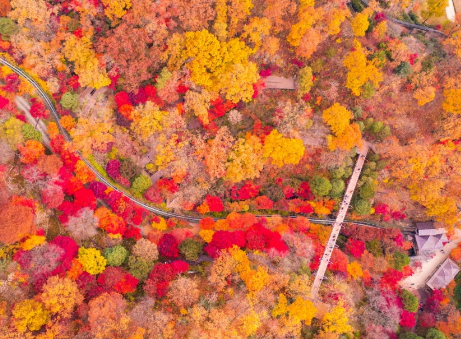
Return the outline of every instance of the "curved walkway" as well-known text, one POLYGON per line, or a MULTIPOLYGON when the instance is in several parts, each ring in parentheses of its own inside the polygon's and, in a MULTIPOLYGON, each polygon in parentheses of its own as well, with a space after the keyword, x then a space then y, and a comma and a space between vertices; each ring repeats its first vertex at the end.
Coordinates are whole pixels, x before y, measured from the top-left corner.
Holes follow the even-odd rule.
MULTIPOLYGON (((129 199, 146 210, 157 214, 164 217, 184 219, 185 220, 196 223, 205 217, 196 217, 173 213, 148 205, 115 186, 100 173, 95 169, 93 165, 78 152, 79 156, 102 183, 123 194, 129 199)), ((72 141, 69 135, 59 122, 59 115, 55 108, 53 103, 45 92, 38 84, 35 80, 20 68, 6 60, 0 57, 0 63, 8 67, 16 73, 24 78, 31 83, 38 92, 40 96, 44 101, 46 106, 51 113, 62 135, 68 142, 72 141)), ((335 219, 324 219, 305 217, 311 222, 319 224, 326 224, 330 225, 335 223, 335 219)), ((381 226, 366 222, 357 222, 350 220, 345 220, 344 222, 362 226, 378 228, 385 228, 381 226)), ((257 217, 271 217, 274 215, 257 215, 257 217)), ((285 217, 289 218, 295 218, 299 215, 285 217)), ((214 218, 215 220, 224 219, 226 218, 214 218)))

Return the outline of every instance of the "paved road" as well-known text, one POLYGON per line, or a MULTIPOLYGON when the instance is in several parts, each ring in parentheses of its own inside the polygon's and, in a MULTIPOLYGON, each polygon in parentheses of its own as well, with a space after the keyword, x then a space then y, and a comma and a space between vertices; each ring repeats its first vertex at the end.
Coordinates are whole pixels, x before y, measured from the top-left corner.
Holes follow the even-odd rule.
POLYGON ((354 171, 351 177, 341 204, 340 210, 334 223, 320 263, 311 289, 311 295, 313 299, 316 299, 322 281, 334 248, 336 244, 337 238, 339 235, 341 227, 347 213, 348 208, 357 183, 366 157, 369 147, 367 143, 363 143, 365 144, 360 151, 360 155, 355 165, 354 171))

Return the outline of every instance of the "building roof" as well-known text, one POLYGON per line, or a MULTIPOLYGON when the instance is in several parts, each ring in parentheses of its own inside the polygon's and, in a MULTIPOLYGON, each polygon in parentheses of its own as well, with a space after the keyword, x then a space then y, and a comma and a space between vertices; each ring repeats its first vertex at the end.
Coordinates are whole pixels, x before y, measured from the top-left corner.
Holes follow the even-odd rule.
POLYGON ((430 221, 426 221, 424 222, 415 222, 415 225, 418 230, 435 229, 434 222, 430 221))
POLYGON ((435 235, 428 235, 424 236, 416 235, 415 236, 416 243, 419 251, 434 251, 438 249, 442 249, 443 247, 443 243, 448 241, 446 235, 444 234, 437 234, 435 235))
POLYGON ((460 269, 451 259, 447 258, 441 265, 427 282, 426 284, 432 289, 439 289, 444 288, 453 280, 456 275, 460 270, 460 269))

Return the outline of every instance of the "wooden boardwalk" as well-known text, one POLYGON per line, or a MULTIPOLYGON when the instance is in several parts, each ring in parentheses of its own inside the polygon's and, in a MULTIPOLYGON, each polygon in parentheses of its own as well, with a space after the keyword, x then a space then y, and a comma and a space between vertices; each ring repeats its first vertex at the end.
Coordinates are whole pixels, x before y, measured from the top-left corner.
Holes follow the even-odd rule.
POLYGON ((369 147, 367 143, 364 143, 364 145, 360 150, 358 159, 348 185, 336 219, 334 223, 327 243, 313 283, 311 289, 311 296, 313 300, 317 299, 318 292, 323 279, 334 248, 335 248, 337 239, 340 233, 341 227, 347 213, 348 208, 357 183, 366 157, 369 147))

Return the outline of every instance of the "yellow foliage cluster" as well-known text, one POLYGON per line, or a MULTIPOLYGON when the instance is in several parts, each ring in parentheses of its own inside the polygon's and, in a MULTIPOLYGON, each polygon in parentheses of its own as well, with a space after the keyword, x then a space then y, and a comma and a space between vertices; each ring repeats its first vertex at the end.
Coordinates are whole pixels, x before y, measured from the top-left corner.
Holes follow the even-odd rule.
POLYGON ((314 3, 312 2, 307 4, 300 6, 298 12, 298 23, 292 25, 289 33, 287 37, 287 41, 293 46, 296 47, 300 45, 302 39, 305 35, 308 30, 312 27, 315 22, 322 18, 324 13, 322 8, 314 8, 314 3))
POLYGON ((338 136, 344 133, 349 123, 353 116, 352 112, 348 110, 343 106, 338 103, 334 103, 331 107, 323 111, 322 117, 324 122, 329 125, 333 133, 338 136))
POLYGON ((352 327, 348 324, 349 320, 348 315, 352 310, 346 310, 342 301, 334 307, 332 311, 326 314, 325 315, 322 321, 323 327, 324 332, 330 332, 340 334, 348 333, 352 331, 352 327))
POLYGON ((31 299, 26 299, 14 305, 12 312, 14 318, 14 322, 18 332, 23 333, 27 330, 34 331, 38 330, 49 321, 49 313, 41 302, 31 299))
POLYGON ((443 109, 448 112, 451 113, 457 114, 461 114, 461 89, 448 89, 444 91, 444 101, 442 105, 443 109))
POLYGON ((199 236, 207 243, 211 242, 213 237, 214 231, 212 230, 200 230, 199 232, 199 236))
POLYGON ((157 223, 155 220, 153 221, 151 226, 155 229, 163 231, 167 230, 168 227, 167 226, 165 219, 161 217, 157 216, 157 217, 159 220, 157 223))
POLYGON ((295 165, 299 163, 304 154, 305 150, 304 144, 301 139, 284 138, 281 133, 274 129, 265 139, 264 143, 263 152, 264 157, 271 158, 273 164, 279 167, 281 167, 287 164, 291 164, 295 165))
POLYGON ((323 121, 329 125, 334 135, 329 135, 327 138, 328 148, 332 151, 338 148, 344 150, 349 150, 354 146, 360 146, 362 135, 359 126, 356 124, 349 124, 350 120, 353 116, 353 114, 340 104, 336 103, 324 111, 322 117, 323 117, 323 121))
POLYGON ((184 147, 184 142, 178 142, 178 138, 179 138, 177 134, 172 134, 168 139, 165 134, 161 134, 158 139, 159 142, 156 148, 157 153, 155 159, 155 165, 157 165, 159 170, 165 168, 168 164, 176 159, 174 152, 174 150, 184 147))
POLYGON ((20 26, 27 26, 27 21, 30 20, 35 26, 37 28, 43 31, 46 29, 46 25, 49 23, 51 11, 48 8, 46 1, 42 0, 11 0, 10 3, 13 10, 7 15, 13 20, 17 20, 20 26))
POLYGON ((269 278, 268 270, 267 267, 260 266, 255 270, 248 270, 240 273, 240 277, 245 284, 249 292, 250 296, 254 296, 254 294, 262 289, 267 285, 269 278))
POLYGON ((246 102, 250 101, 254 92, 252 86, 259 78, 256 64, 249 61, 249 56, 254 52, 244 42, 236 38, 231 39, 227 41, 219 41, 218 37, 205 30, 194 32, 187 32, 183 35, 176 34, 171 38, 169 46, 172 46, 166 52, 169 58, 168 67, 171 69, 178 69, 184 62, 188 61, 186 66, 191 72, 191 78, 196 84, 201 86, 210 91, 216 91, 225 95, 227 99, 235 103, 241 100, 246 102))
POLYGON ((436 92, 436 89, 432 86, 429 86, 425 87, 421 87, 416 90, 413 95, 414 98, 418 100, 418 106, 422 106, 434 100, 436 92))
POLYGON ((317 312, 317 309, 314 305, 311 300, 306 300, 298 296, 293 303, 289 305, 288 304, 286 296, 280 293, 277 305, 273 309, 271 313, 273 317, 283 316, 287 313, 294 323, 299 323, 303 320, 306 325, 310 325, 313 319, 317 312))
POLYGON ((78 260, 82 266, 83 270, 93 275, 95 275, 103 272, 105 268, 107 261, 101 254, 100 251, 94 248, 90 248, 80 247, 78 251, 78 260))
POLYGON ((261 321, 259 315, 253 310, 251 310, 243 319, 241 327, 242 332, 247 336, 251 336, 256 333, 257 329, 258 330, 261 325, 261 321))
POLYGON ((213 26, 214 31, 216 35, 220 41, 225 41, 227 38, 228 33, 227 32, 227 14, 228 8, 227 10, 226 0, 217 0, 215 9, 216 11, 216 18, 214 23, 213 26))
POLYGON ((95 123, 86 118, 80 118, 76 127, 71 130, 70 134, 72 138, 74 146, 81 151, 84 156, 91 154, 93 150, 97 150, 101 151, 107 149, 107 144, 113 141, 115 139, 111 133, 111 123, 105 122, 99 122, 95 123))
POLYGON ((148 138, 151 135, 155 132, 161 131, 166 123, 165 118, 169 113, 165 111, 161 111, 157 105, 150 101, 148 101, 143 105, 139 105, 134 109, 132 113, 133 117, 133 122, 131 126, 132 131, 139 135, 144 139, 148 138))
POLYGON ((17 145, 24 142, 24 138, 22 132, 22 126, 25 123, 21 121, 13 116, 9 117, 4 123, 0 125, 0 138, 5 139, 13 150, 17 150, 17 145))
POLYGON ((90 40, 86 35, 79 39, 74 35, 70 35, 66 40, 63 50, 64 55, 67 59, 75 64, 75 72, 79 77, 79 82, 82 87, 91 87, 97 89, 108 85, 112 82, 107 75, 104 67, 100 67, 99 62, 93 49, 90 40))
POLYGON ((382 21, 378 23, 373 30, 373 36, 377 39, 382 39, 384 38, 387 31, 387 21, 382 21))
POLYGON ((260 139, 256 136, 250 134, 246 139, 240 138, 234 145, 229 155, 226 165, 227 169, 226 178, 227 179, 235 183, 244 180, 258 178, 260 173, 264 166, 262 146, 260 139))
POLYGON ((30 250, 37 246, 42 244, 45 243, 46 239, 46 237, 44 236, 32 235, 28 237, 26 241, 25 241, 21 244, 21 248, 26 251, 30 250))
POLYGON ((206 126, 209 122, 208 114, 208 110, 210 107, 210 101, 217 97, 217 93, 207 91, 204 88, 201 92, 187 91, 185 98, 185 102, 184 109, 188 111, 192 111, 200 120, 206 126))
POLYGON ((324 30, 326 34, 330 35, 334 35, 339 33, 340 31, 340 27, 342 23, 346 18, 350 17, 350 11, 346 8, 336 8, 331 12, 330 17, 328 21, 328 23, 324 30))
POLYGON ((102 4, 103 3, 105 7, 104 11, 107 17, 112 21, 116 20, 117 18, 121 18, 131 6, 131 1, 129 0, 102 0, 102 4))
POLYGON ((351 23, 352 29, 355 36, 361 37, 365 36, 365 33, 369 26, 368 16, 364 13, 358 13, 353 19, 351 23))
POLYGON ((350 89, 355 96, 359 96, 362 90, 362 86, 369 81, 377 88, 383 77, 376 66, 376 59, 368 61, 361 45, 357 40, 354 40, 354 45, 355 51, 350 52, 346 57, 343 64, 348 70, 346 83, 346 87, 350 89))
POLYGON ((247 25, 244 26, 244 31, 241 37, 244 38, 248 38, 254 45, 253 49, 253 53, 257 52, 261 46, 262 40, 264 36, 269 34, 271 26, 271 21, 266 18, 252 17, 247 25))
POLYGON ((356 280, 357 278, 361 278, 363 275, 362 267, 361 266, 358 262, 355 261, 347 265, 347 271, 351 277, 352 279, 356 280))
POLYGON ((46 308, 53 314, 58 313, 63 317, 71 317, 74 307, 82 303, 84 298, 79 289, 76 282, 66 277, 62 278, 58 276, 52 276, 47 281, 43 287, 43 291, 41 295, 41 298, 46 308))

